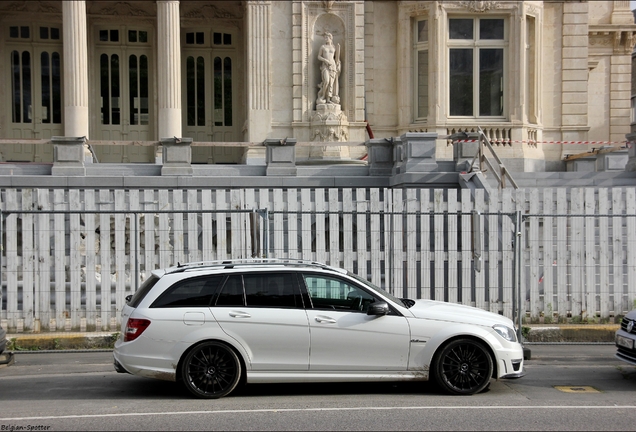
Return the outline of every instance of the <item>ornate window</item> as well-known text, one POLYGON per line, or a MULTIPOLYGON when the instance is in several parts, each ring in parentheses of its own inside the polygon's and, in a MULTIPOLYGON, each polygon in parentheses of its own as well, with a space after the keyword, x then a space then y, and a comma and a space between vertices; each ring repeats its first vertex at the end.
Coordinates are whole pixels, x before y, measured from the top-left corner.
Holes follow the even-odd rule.
POLYGON ((470 18, 450 17, 448 21, 448 65, 449 101, 448 108, 450 117, 498 117, 503 118, 505 114, 505 84, 506 74, 505 61, 507 45, 507 27, 506 20, 502 18, 470 18))
POLYGON ((415 52, 415 81, 416 85, 415 116, 416 120, 426 120, 428 115, 429 93, 428 79, 429 77, 429 21, 426 19, 421 19, 416 21, 414 28, 415 32, 414 38, 415 52))
POLYGON ((10 67, 11 90, 10 105, 12 130, 16 138, 41 138, 48 137, 61 132, 62 114, 62 95, 61 58, 62 46, 60 26, 30 24, 9 26, 6 40, 8 56, 6 64, 10 67))

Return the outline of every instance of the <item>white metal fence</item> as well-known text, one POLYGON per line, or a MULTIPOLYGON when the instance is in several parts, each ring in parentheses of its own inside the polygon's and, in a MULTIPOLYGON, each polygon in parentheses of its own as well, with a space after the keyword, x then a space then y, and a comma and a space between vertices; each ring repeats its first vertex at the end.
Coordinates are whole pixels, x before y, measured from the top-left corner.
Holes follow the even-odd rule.
POLYGON ((591 189, 504 190, 486 195, 484 191, 413 189, 331 189, 141 190, 86 190, 2 189, 2 233, 0 318, 10 331, 49 330, 117 330, 124 300, 153 269, 171 266, 181 262, 257 257, 309 259, 345 267, 401 297, 436 299, 467 304, 512 317, 519 303, 523 319, 536 322, 612 320, 634 307, 636 300, 636 188, 591 189))

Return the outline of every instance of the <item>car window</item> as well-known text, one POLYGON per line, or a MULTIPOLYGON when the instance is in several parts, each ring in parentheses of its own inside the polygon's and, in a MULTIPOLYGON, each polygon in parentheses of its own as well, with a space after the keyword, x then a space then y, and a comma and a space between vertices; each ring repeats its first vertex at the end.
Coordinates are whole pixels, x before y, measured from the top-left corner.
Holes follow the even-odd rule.
POLYGON ((367 312, 369 305, 376 300, 371 294, 348 282, 343 280, 326 276, 310 274, 304 274, 303 277, 314 308, 319 309, 367 312))
POLYGON ((248 307, 252 306, 279 307, 300 307, 300 298, 299 293, 294 282, 294 275, 290 273, 268 273, 264 274, 247 274, 243 276, 245 291, 246 302, 248 307))
POLYGON ((216 306, 236 306, 259 307, 280 307, 287 308, 302 307, 302 302, 300 298, 300 292, 295 281, 294 273, 251 273, 243 275, 233 275, 229 277, 220 291, 216 302, 216 306))
POLYGON ((166 290, 151 306, 152 308, 171 307, 209 307, 213 296, 217 291, 224 277, 220 276, 210 276, 202 278, 194 278, 179 282, 166 290))
POLYGON ((241 275, 231 275, 227 280, 220 292, 216 302, 216 306, 245 306, 243 283, 241 275))
POLYGON ((145 280, 135 293, 133 295, 128 303, 128 305, 134 308, 138 307, 138 306, 143 299, 152 288, 160 279, 156 276, 152 274, 149 278, 145 280))

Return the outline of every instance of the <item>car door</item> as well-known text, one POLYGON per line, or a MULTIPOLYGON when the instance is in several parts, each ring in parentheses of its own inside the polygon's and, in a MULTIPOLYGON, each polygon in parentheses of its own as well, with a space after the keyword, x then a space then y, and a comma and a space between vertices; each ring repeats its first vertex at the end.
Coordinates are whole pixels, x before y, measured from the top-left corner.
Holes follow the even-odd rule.
POLYGON ((295 275, 289 272, 262 272, 230 275, 220 292, 214 306, 210 309, 223 330, 242 344, 249 354, 252 370, 309 370, 309 331, 308 322, 295 275))
POLYGON ((371 316, 366 313, 370 304, 381 299, 375 297, 373 293, 366 290, 350 281, 333 276, 309 273, 304 273, 302 279, 311 299, 312 307, 307 310, 309 322, 311 351, 310 360, 310 370, 315 371, 323 370, 342 371, 395 371, 407 369, 410 338, 410 329, 406 318, 394 311, 384 316, 371 316))

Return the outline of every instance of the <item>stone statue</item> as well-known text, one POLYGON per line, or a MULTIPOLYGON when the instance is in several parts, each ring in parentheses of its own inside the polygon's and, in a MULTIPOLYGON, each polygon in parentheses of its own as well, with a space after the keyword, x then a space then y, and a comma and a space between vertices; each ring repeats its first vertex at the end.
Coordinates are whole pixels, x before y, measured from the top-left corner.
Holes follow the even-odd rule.
POLYGON ((341 71, 340 52, 340 45, 334 46, 332 33, 325 33, 325 42, 320 48, 317 57, 321 64, 321 72, 322 82, 318 85, 319 89, 316 104, 322 104, 329 103, 336 104, 340 104, 338 79, 341 71))

